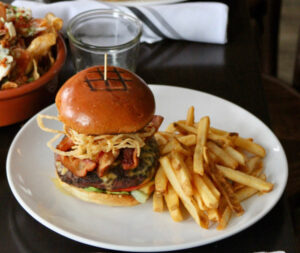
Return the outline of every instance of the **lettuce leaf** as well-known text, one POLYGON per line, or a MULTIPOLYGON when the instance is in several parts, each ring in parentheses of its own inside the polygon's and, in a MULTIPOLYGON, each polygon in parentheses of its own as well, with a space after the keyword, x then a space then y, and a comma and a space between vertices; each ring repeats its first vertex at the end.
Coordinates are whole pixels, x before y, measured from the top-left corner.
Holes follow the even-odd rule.
POLYGON ((131 193, 124 191, 116 192, 101 190, 103 189, 99 189, 95 187, 89 186, 91 187, 82 188, 86 191, 91 192, 97 192, 102 193, 113 194, 117 195, 119 194, 128 195, 131 193))

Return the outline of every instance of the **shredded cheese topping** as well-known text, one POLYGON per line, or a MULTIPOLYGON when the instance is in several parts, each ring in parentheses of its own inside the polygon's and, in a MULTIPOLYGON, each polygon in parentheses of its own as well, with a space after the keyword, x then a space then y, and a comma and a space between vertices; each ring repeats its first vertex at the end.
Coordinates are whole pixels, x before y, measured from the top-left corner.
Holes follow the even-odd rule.
POLYGON ((37 118, 38 125, 41 129, 47 132, 54 133, 58 133, 49 141, 48 141, 47 145, 54 153, 65 156, 73 156, 80 159, 88 159, 95 160, 100 151, 107 152, 112 151, 116 155, 117 150, 125 148, 132 148, 137 149, 137 156, 141 156, 140 155, 141 148, 145 145, 144 139, 153 135, 155 131, 154 127, 150 125, 146 126, 142 131, 134 133, 119 134, 111 135, 91 135, 81 134, 72 129, 68 128, 64 125, 64 130, 61 131, 49 128, 46 127, 43 122, 43 119, 55 120, 59 121, 58 117, 40 114, 37 118), (72 150, 67 152, 59 150, 52 145, 57 139, 63 135, 63 134, 68 136, 73 142, 72 150))

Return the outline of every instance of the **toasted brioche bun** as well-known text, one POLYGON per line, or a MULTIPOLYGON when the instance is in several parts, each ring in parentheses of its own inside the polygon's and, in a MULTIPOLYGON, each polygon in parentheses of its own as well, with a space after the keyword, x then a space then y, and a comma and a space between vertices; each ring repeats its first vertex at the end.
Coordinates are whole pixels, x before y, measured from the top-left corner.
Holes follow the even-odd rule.
POLYGON ((153 94, 145 82, 135 74, 127 70, 111 66, 107 66, 107 81, 104 80, 104 66, 94 66, 78 73, 69 79, 59 90, 56 97, 56 104, 59 114, 59 118, 66 126, 71 128, 80 133, 94 135, 109 134, 130 133, 135 132, 141 129, 151 121, 155 110, 155 103, 153 94))
POLYGON ((57 177, 60 185, 63 189, 72 195, 82 200, 93 203, 106 205, 113 206, 132 206, 140 204, 137 200, 130 195, 118 194, 120 195, 114 194, 109 194, 97 192, 90 192, 83 189, 68 184, 62 181, 61 181, 59 177, 57 177))

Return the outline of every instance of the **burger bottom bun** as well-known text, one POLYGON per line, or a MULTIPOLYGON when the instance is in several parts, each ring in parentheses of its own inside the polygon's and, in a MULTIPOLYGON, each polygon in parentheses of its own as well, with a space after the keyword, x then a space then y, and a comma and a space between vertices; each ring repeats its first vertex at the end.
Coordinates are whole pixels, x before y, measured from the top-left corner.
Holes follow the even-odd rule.
POLYGON ((59 177, 58 178, 61 187, 69 193, 74 196, 82 200, 89 202, 111 206, 133 206, 139 204, 140 204, 137 200, 130 195, 118 194, 110 194, 95 192, 90 192, 83 189, 68 184, 61 181, 59 177))

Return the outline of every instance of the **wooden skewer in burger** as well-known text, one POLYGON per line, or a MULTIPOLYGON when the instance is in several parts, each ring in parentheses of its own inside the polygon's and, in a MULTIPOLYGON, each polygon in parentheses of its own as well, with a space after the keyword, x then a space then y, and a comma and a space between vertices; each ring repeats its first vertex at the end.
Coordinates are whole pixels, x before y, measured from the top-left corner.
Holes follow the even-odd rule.
MULTIPOLYGON (((63 188, 75 196, 86 201, 115 206, 130 206, 145 202, 154 189, 153 180, 158 164, 159 153, 158 146, 153 136, 162 122, 163 117, 154 115, 155 107, 154 96, 145 82, 135 74, 121 68, 110 66, 105 66, 107 68, 104 79, 104 66, 93 66, 78 73, 69 79, 58 91, 55 102, 58 110, 58 118, 64 125, 64 131, 54 131, 59 133, 46 144, 54 151, 56 171, 59 181, 63 188), (53 148, 53 142, 63 134, 63 138, 57 146, 53 148)), ((38 115, 39 126, 46 131, 55 132, 43 125, 43 118, 54 118, 44 115, 38 115)))

